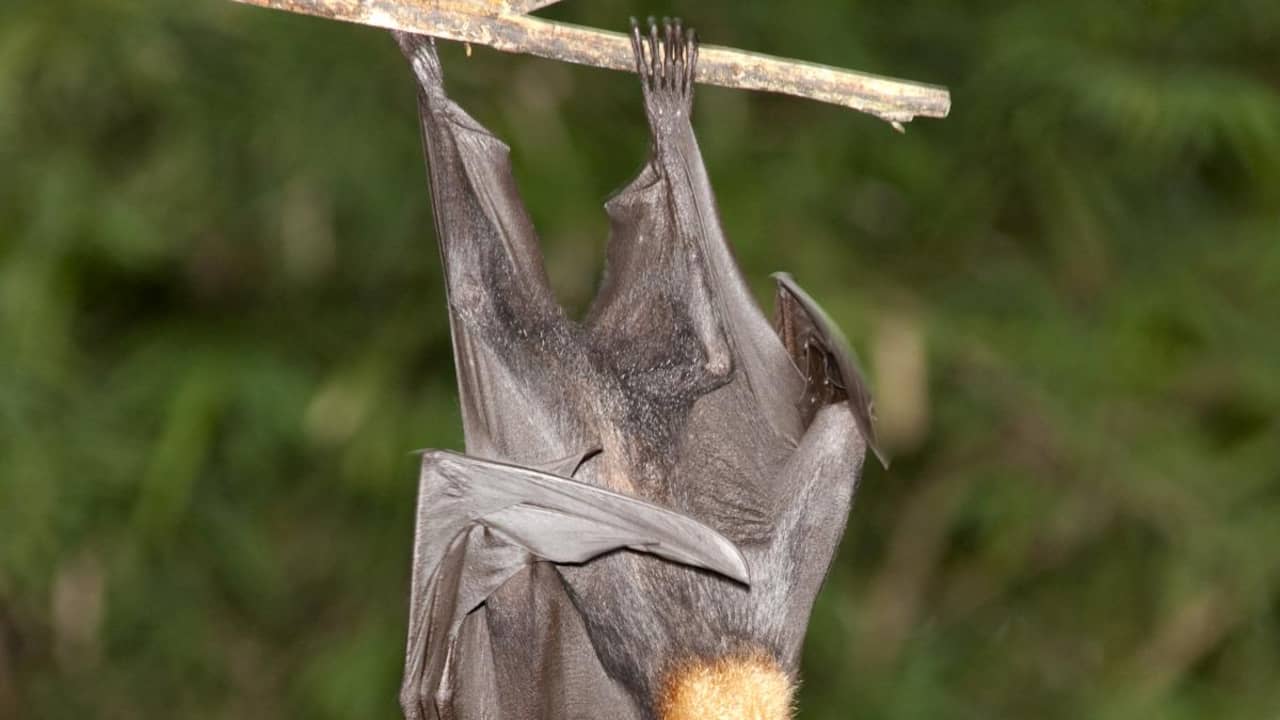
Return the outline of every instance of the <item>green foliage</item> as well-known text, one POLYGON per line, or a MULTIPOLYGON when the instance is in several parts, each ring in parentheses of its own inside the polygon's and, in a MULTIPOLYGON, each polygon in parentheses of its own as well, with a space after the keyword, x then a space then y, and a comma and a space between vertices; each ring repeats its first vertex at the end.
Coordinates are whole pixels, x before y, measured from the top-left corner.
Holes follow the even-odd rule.
MULTIPOLYGON (((618 29, 629 15, 680 13, 712 42, 945 84, 955 93, 951 119, 916 122, 903 137, 872 120, 802 100, 702 89, 695 118, 730 238, 763 298, 770 270, 789 269, 841 322, 870 363, 895 466, 865 477, 846 544, 813 617, 800 716, 808 718, 1262 718, 1280 709, 1280 43, 1280 4, 1272 0, 1039 3, 829 2, 566 3, 548 15, 618 29)), ((416 474, 412 448, 461 446, 448 333, 408 71, 382 33, 222 2, 8 0, 0 9, 0 717, 395 717, 416 474)), ((639 167, 647 143, 637 87, 626 76, 480 50, 470 59, 451 46, 445 56, 452 94, 511 144, 518 178, 542 234, 553 282, 569 307, 586 307, 603 257, 603 199, 639 167)))

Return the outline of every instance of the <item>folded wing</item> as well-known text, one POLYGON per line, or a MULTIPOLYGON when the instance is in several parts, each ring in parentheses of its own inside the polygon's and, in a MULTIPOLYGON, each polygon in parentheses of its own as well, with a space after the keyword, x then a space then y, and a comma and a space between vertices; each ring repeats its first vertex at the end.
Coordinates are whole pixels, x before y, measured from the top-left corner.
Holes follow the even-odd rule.
MULTIPOLYGON (((515 575, 535 561, 581 564, 607 552, 627 548, 718 573, 742 582, 748 581, 745 559, 729 540, 692 519, 639 500, 532 469, 437 451, 425 455, 420 485, 411 596, 412 601, 404 683, 400 698, 408 718, 438 718, 452 706, 457 686, 453 669, 460 661, 456 651, 464 620, 515 575)), ((485 699, 471 698, 477 706, 485 699)))

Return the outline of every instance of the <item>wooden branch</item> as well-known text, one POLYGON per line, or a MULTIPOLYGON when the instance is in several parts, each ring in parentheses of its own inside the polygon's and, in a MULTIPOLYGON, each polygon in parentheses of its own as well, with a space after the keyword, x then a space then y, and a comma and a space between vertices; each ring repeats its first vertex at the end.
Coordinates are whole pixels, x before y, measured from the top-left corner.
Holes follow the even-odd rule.
POLYGON ((562 0, 506 0, 505 6, 508 11, 515 14, 522 14, 529 13, 544 7, 560 2, 562 0))
MULTIPOLYGON (((635 71, 630 39, 626 35, 530 16, 527 12, 558 0, 236 0, 246 4, 417 33, 561 61, 625 71, 635 71)), ((726 87, 774 92, 813 99, 866 112, 891 123, 897 129, 917 116, 944 118, 950 110, 950 94, 945 88, 704 44, 700 49, 696 81, 726 87)))

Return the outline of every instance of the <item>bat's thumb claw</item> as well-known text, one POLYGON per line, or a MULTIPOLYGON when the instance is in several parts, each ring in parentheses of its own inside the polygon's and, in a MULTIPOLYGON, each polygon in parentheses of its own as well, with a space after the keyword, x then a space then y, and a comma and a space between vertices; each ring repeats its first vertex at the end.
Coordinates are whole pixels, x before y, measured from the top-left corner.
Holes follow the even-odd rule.
POLYGON ((707 527, 698 527, 697 543, 661 543, 646 549, 650 552, 687 565, 708 569, 745 585, 751 585, 750 569, 741 551, 732 541, 707 527))

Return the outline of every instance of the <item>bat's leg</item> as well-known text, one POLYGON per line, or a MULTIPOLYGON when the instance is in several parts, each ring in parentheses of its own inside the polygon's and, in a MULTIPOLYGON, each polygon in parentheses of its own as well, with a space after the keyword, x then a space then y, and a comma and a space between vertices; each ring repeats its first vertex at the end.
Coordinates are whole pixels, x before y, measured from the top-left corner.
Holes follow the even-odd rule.
POLYGON ((705 518, 722 507, 754 507, 759 494, 770 494, 775 471, 801 437, 803 427, 798 407, 805 383, 740 275, 723 232, 691 121, 697 53, 696 37, 673 21, 661 27, 651 22, 646 31, 633 22, 631 37, 651 136, 650 156, 639 177, 607 204, 612 226, 605 280, 588 321, 594 350, 625 384, 622 405, 629 411, 606 419, 623 430, 621 443, 602 436, 604 470, 616 458, 626 458, 632 466, 625 470, 638 491, 705 518), (644 399, 658 396, 663 403, 645 408, 644 399))
POLYGON ((397 32, 395 38, 411 64, 417 81, 423 139, 427 157, 435 227, 443 263, 468 451, 485 456, 533 462, 532 448, 555 457, 579 451, 588 444, 565 397, 564 368, 575 356, 567 322, 551 291, 533 225, 518 195, 509 160, 509 149, 445 95, 440 62, 432 38, 397 32))
POLYGON ((465 297, 452 298, 468 313, 485 306, 484 298, 471 296, 496 292, 509 301, 532 302, 540 312, 556 312, 535 230, 519 196, 509 162, 509 148, 446 96, 440 63, 432 37, 395 32, 396 39, 410 62, 419 86, 420 115, 428 160, 437 230, 449 277, 450 290, 465 297))
POLYGON ((696 260, 710 299, 709 307, 694 309, 708 312, 723 334, 731 361, 738 368, 756 404, 755 410, 777 434, 795 442, 801 431, 794 406, 802 390, 800 378, 751 293, 736 264, 721 225, 710 182, 691 123, 691 117, 698 46, 693 30, 685 31, 677 21, 660 28, 651 20, 647 37, 633 22, 632 36, 653 143, 654 164, 668 194, 676 239, 696 260))

